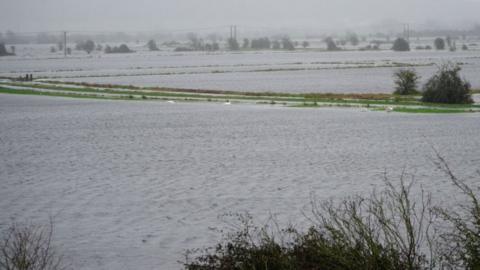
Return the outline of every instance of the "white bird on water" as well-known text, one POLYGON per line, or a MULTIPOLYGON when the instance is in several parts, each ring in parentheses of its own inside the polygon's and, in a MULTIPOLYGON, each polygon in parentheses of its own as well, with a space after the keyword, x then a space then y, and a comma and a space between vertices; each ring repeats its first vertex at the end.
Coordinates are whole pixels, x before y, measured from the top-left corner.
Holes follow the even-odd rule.
POLYGON ((389 106, 385 108, 385 111, 387 112, 391 112, 395 109, 391 106, 389 106))
POLYGON ((170 101, 172 100, 168 101, 166 101, 168 102, 166 103, 175 104, 175 101, 170 101))
POLYGON ((228 101, 223 104, 225 105, 231 105, 231 103, 232 102, 228 101))

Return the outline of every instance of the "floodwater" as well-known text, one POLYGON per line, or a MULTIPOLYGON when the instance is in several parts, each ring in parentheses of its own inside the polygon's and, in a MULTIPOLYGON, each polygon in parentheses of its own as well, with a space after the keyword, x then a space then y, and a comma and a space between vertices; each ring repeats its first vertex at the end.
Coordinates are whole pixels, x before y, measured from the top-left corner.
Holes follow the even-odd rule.
POLYGON ((414 175, 420 184, 443 202, 453 202, 458 198, 447 178, 433 164, 433 145, 447 159, 455 173, 469 183, 478 183, 477 170, 480 164, 480 114, 433 115, 374 112, 363 112, 358 109, 301 109, 262 105, 226 105, 215 104, 85 100, 32 96, 0 95, 0 229, 5 229, 12 220, 45 224, 53 216, 55 224, 54 241, 75 269, 180 269, 185 249, 213 245, 220 237, 218 230, 229 227, 219 219, 224 213, 248 211, 258 220, 264 220, 271 215, 276 215, 282 224, 287 222, 302 223, 303 212, 308 212, 312 192, 322 199, 363 194, 382 187, 382 177, 385 171, 394 182, 404 169, 414 175))
POLYGON ((241 52, 237 53, 225 52, 212 53, 198 52, 177 53, 169 51, 151 52, 141 50, 131 54, 106 55, 98 51, 90 55, 79 51, 65 60, 60 53, 48 54, 48 47, 37 45, 28 45, 17 48, 18 57, 0 57, 0 76, 16 77, 28 73, 33 73, 36 78, 41 77, 65 81, 144 86, 153 86, 198 89, 229 90, 242 91, 301 92, 368 93, 391 93, 394 88, 392 74, 399 69, 398 65, 415 65, 422 78, 422 84, 435 73, 439 64, 449 62, 462 64, 462 76, 469 80, 474 88, 480 88, 480 50, 460 51, 453 52, 445 51, 419 51, 403 52, 381 51, 348 51, 332 52, 296 51, 292 52, 274 51, 241 52))

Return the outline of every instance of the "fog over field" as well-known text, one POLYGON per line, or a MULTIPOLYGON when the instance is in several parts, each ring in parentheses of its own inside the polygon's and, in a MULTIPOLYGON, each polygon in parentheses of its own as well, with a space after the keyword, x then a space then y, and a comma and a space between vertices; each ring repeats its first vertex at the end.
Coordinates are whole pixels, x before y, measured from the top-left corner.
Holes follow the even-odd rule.
POLYGON ((363 29, 382 30, 382 28, 394 28, 396 22, 415 24, 421 28, 458 28, 478 21, 478 10, 480 10, 480 1, 476 0, 367 0, 363 1, 351 0, 328 1, 308 0, 291 1, 281 0, 165 0, 140 0, 136 1, 98 0, 71 1, 57 0, 2 0, 0 12, 0 31, 12 30, 17 31, 53 31, 66 29, 77 30, 113 30, 117 31, 136 30, 153 30, 187 28, 204 27, 235 24, 266 27, 309 28, 330 30, 350 28, 354 30, 363 29))

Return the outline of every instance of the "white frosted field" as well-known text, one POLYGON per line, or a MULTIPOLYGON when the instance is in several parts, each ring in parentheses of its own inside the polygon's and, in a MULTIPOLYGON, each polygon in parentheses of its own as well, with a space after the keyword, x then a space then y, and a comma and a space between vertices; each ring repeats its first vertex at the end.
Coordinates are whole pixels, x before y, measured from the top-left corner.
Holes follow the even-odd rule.
POLYGON ((457 175, 470 183, 478 183, 477 170, 480 164, 480 114, 433 115, 374 112, 363 112, 358 109, 300 109, 261 105, 231 105, 184 103, 83 100, 1 94, 0 100, 0 230, 5 229, 12 220, 45 224, 51 215, 55 222, 55 243, 75 269, 181 269, 184 249, 214 245, 221 235, 218 230, 229 227, 218 218, 225 213, 248 211, 258 220, 263 221, 271 214, 277 215, 281 223, 292 222, 303 225, 303 212, 308 212, 311 193, 316 194, 319 199, 338 198, 382 188, 382 175, 386 170, 394 182, 403 169, 415 175, 418 181, 439 201, 448 205, 459 199, 451 184, 432 163, 432 144, 444 155, 457 175))

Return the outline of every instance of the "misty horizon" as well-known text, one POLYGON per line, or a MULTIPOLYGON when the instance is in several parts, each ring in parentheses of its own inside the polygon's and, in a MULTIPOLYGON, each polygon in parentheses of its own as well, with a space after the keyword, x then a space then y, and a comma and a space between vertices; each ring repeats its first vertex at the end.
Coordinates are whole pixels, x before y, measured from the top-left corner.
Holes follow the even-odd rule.
POLYGON ((0 31, 28 32, 41 31, 124 31, 128 32, 151 31, 193 31, 197 30, 228 31, 228 25, 240 25, 246 31, 276 30, 314 32, 344 31, 348 30, 364 32, 400 32, 404 24, 410 24, 413 30, 449 29, 466 30, 480 22, 477 18, 477 12, 480 8, 480 0, 462 0, 454 2, 426 0, 390 1, 368 0, 361 3, 351 0, 345 0, 333 2, 306 0, 297 1, 295 5, 285 1, 264 0, 260 1, 246 0, 242 1, 238 0, 223 1, 219 0, 195 1, 191 0, 163 1, 144 0, 126 3, 110 0, 97 1, 89 0, 81 2, 68 2, 57 0, 37 1, 27 0, 5 1, 0 12, 0 31))

